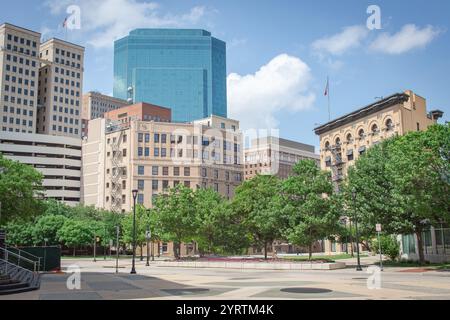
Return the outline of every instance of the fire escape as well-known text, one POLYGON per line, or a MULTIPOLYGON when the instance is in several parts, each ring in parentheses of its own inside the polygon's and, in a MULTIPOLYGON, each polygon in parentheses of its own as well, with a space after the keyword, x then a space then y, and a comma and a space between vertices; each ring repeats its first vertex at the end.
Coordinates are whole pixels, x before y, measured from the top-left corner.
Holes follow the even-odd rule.
POLYGON ((344 179, 343 172, 344 162, 342 156, 342 149, 341 144, 342 143, 338 142, 333 146, 331 147, 332 159, 332 163, 331 167, 332 171, 332 179, 334 186, 336 192, 338 193, 340 190, 340 184, 343 179, 344 179))
POLYGON ((123 136, 123 132, 121 129, 118 137, 111 139, 111 148, 112 152, 111 163, 112 164, 111 169, 111 210, 116 213, 120 213, 122 208, 122 186, 121 182, 122 174, 122 166, 121 168, 122 160, 122 152, 120 148, 121 143, 123 136))

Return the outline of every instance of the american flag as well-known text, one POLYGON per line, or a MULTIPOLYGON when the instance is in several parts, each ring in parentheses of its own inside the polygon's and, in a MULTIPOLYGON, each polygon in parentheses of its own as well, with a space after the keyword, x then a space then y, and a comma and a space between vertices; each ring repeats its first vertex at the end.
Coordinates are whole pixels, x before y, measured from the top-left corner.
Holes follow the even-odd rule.
POLYGON ((329 94, 329 79, 327 76, 327 82, 325 90, 324 96, 328 96, 329 94))

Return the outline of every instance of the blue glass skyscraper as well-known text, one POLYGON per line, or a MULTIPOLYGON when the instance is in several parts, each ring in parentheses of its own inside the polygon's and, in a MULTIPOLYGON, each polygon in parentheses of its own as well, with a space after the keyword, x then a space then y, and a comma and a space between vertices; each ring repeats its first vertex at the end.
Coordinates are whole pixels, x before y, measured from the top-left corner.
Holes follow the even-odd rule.
POLYGON ((226 43, 213 37, 206 30, 188 29, 136 29, 127 36, 115 42, 114 51, 114 98, 128 99, 128 88, 133 87, 133 101, 138 102, 146 102, 171 108, 173 121, 178 122, 187 122, 204 118, 213 115, 227 117, 226 60, 226 43))

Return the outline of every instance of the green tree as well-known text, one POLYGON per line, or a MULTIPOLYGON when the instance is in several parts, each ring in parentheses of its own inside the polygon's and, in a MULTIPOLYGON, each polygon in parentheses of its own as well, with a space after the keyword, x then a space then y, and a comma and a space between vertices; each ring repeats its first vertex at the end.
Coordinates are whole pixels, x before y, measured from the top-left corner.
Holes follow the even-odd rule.
POLYGON ((195 199, 194 192, 189 188, 179 184, 178 186, 170 190, 168 195, 164 195, 157 197, 155 204, 155 208, 154 212, 161 238, 165 240, 172 241, 174 244, 174 253, 176 258, 180 259, 180 246, 182 242, 190 242, 194 239, 196 234, 195 229, 195 199))
POLYGON ((251 237, 253 244, 264 248, 265 256, 267 260, 267 251, 268 245, 273 243, 274 240, 280 239, 283 223, 283 219, 281 206, 280 187, 280 182, 277 177, 268 175, 258 175, 252 179, 246 181, 236 189, 236 194, 233 200, 233 208, 242 218, 242 223, 251 237))
MULTIPOLYGON (((372 147, 349 168, 348 177, 342 188, 342 200, 348 216, 354 221, 357 219, 360 237, 360 244, 366 239, 366 247, 375 234, 375 224, 380 223, 385 224, 392 220, 393 208, 397 206, 395 200, 392 196, 392 191, 394 187, 392 179, 387 171, 386 167, 391 158, 391 151, 393 144, 398 138, 392 138, 372 147), (352 197, 354 192, 355 198, 352 197)), ((355 235, 353 231, 353 240, 355 235)))
POLYGON ((73 254, 75 257, 76 247, 81 246, 92 245, 94 240, 94 235, 98 234, 98 224, 86 221, 78 220, 67 219, 61 229, 57 233, 58 240, 62 243, 69 247, 73 247, 73 254))
POLYGON ((62 228, 67 219, 65 216, 59 215, 44 215, 39 217, 34 225, 33 232, 33 236, 34 242, 39 244, 44 244, 47 238, 46 245, 55 245, 59 244, 59 240, 57 235, 58 231, 62 228))
POLYGON ((395 218, 390 221, 390 228, 401 234, 415 233, 418 240, 418 250, 420 262, 425 263, 422 232, 431 225, 437 225, 442 222, 450 222, 450 169, 449 165, 450 153, 450 124, 431 126, 427 131, 417 132, 412 132, 395 140, 392 145, 390 159, 386 166, 387 173, 393 182, 392 196, 397 205, 393 208, 395 213, 395 218))
POLYGON ((311 160, 305 160, 296 164, 293 168, 293 175, 283 182, 283 198, 284 210, 289 213, 288 217, 288 225, 284 232, 289 241, 294 244, 302 246, 307 246, 309 250, 309 260, 312 256, 312 246, 315 241, 329 237, 337 232, 340 227, 339 222, 340 212, 338 203, 332 196, 333 187, 330 178, 329 173, 321 171, 317 166, 315 162, 311 160))
MULTIPOLYGON (((136 207, 136 246, 141 247, 141 258, 142 256, 142 250, 143 246, 146 242, 146 231, 150 224, 149 212, 144 206, 138 205, 136 207)), ((122 221, 121 219, 123 234, 123 241, 129 244, 133 244, 133 212, 123 217, 122 221)))
POLYGON ((199 250, 201 254, 207 253, 222 254, 227 254, 242 253, 243 249, 248 248, 249 242, 245 232, 245 228, 242 227, 240 216, 232 211, 229 202, 225 200, 222 196, 210 188, 207 189, 203 188, 195 191, 195 210, 196 208, 195 225, 196 233, 195 240, 198 244, 199 250))
POLYGON ((9 221, 20 219, 24 220, 31 217, 35 217, 43 211, 42 201, 39 200, 42 196, 42 183, 43 175, 31 166, 7 159, 0 154, 0 198, 1 208, 0 225, 5 224, 9 221))
POLYGON ((7 238, 6 240, 8 245, 13 246, 29 246, 34 245, 33 236, 34 226, 34 222, 16 221, 11 221, 5 225, 5 230, 7 233, 7 238))
POLYGON ((367 238, 374 235, 375 223, 381 223, 386 234, 415 234, 418 239, 418 250, 420 263, 424 263, 423 244, 422 232, 431 225, 450 221, 450 194, 449 190, 450 174, 450 128, 448 124, 431 126, 427 131, 412 132, 400 137, 395 137, 369 149, 367 153, 357 160, 354 166, 349 169, 348 180, 344 189, 344 194, 346 206, 350 211, 355 213, 362 226, 362 230, 368 234, 367 238), (352 196, 352 191, 356 191, 356 200, 354 206, 352 196))

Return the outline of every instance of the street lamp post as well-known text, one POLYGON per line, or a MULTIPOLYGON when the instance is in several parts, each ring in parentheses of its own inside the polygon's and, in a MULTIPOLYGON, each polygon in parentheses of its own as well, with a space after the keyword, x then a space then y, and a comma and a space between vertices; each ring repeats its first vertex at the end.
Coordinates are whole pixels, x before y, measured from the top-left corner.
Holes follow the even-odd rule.
POLYGON ((356 192, 354 189, 352 193, 354 209, 355 226, 355 230, 357 255, 357 271, 363 271, 361 266, 360 259, 359 240, 358 226, 358 222, 356 208, 356 192))
POLYGON ((149 245, 151 238, 150 229, 149 231, 149 227, 147 224, 146 237, 146 243, 147 241, 146 245, 147 251, 146 266, 150 266, 149 261, 150 250, 149 245))
POLYGON ((133 191, 132 189, 133 201, 133 250, 132 267, 131 274, 136 274, 135 264, 136 254, 136 199, 138 194, 138 190, 134 189, 133 191))

